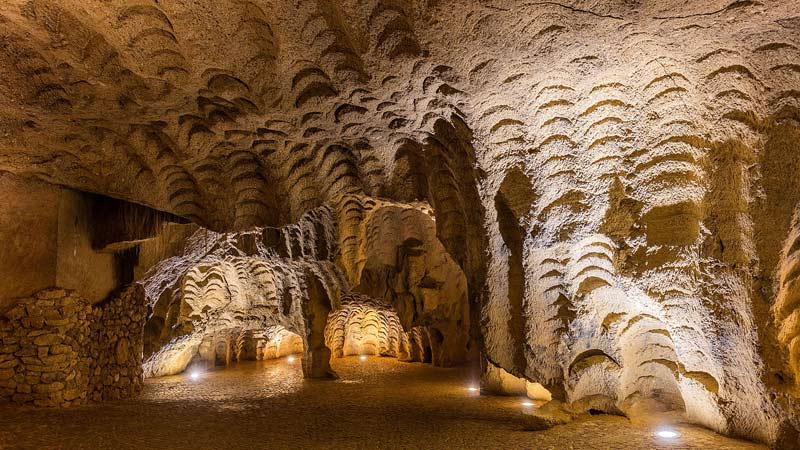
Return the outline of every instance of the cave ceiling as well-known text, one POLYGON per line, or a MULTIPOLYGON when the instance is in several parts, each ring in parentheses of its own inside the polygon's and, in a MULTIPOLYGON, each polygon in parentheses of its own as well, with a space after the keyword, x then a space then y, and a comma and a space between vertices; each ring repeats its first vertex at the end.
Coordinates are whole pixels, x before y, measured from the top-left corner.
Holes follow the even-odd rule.
MULTIPOLYGON (((416 175, 431 170, 430 147, 449 140, 441 131, 445 122, 468 134, 479 176, 497 184, 508 167, 559 165, 576 173, 574 184, 589 193, 595 188, 584 176, 606 180, 622 171, 643 173, 652 168, 632 154, 636 147, 683 139, 697 144, 755 137, 769 118, 796 115, 800 18, 795 16, 792 1, 565 1, 561 2, 356 0, 334 1, 194 1, 8 0, 0 8, 0 169, 150 206, 219 230, 290 223, 312 208, 346 194, 394 197, 404 201, 429 198, 428 187, 407 186, 416 175), (575 158, 568 169, 555 156, 575 158)), ((650 201, 660 193, 642 192, 650 201)), ((688 154, 682 163, 698 163, 688 154)))

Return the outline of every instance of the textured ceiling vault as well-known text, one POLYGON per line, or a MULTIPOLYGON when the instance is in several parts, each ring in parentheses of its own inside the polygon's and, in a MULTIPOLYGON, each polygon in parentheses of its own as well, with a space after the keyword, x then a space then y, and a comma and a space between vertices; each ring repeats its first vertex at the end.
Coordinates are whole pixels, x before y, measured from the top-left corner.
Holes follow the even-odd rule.
MULTIPOLYGON (((162 267, 149 286, 158 323, 151 325, 160 340, 199 332, 175 327, 212 314, 205 326, 231 330, 230 318, 255 305, 264 311, 258 326, 287 326, 325 348, 313 318, 280 310, 339 301, 318 273, 334 274, 338 284, 383 302, 380 311, 370 311, 386 334, 429 325, 432 343, 446 342, 439 361, 457 362, 467 341, 478 343, 488 361, 516 376, 543 384, 554 396, 576 407, 633 414, 650 400, 716 430, 797 448, 798 380, 800 380, 800 0, 5 0, 0 4, 0 169, 141 204, 199 223, 212 230, 197 235, 184 259, 162 267), (269 281, 268 273, 284 273, 309 291, 281 300, 281 284, 269 281), (324 223, 324 246, 295 237, 324 223), (302 252, 269 250, 272 235, 301 246, 302 252), (251 230, 262 234, 257 249, 236 240, 248 234, 211 234, 251 230), (208 291, 225 287, 225 305, 207 305, 208 291), (249 284, 275 291, 258 299, 246 294, 249 284), (195 240, 206 235, 217 245, 210 250, 195 240), (161 297, 167 287, 182 295, 161 297)), ((334 351, 346 353, 367 343, 340 339, 334 351)), ((396 338, 368 344, 401 355, 396 338)))
MULTIPOLYGON (((608 177, 619 172, 621 160, 631 160, 632 186, 649 185, 642 194, 656 201, 670 192, 658 189, 658 164, 669 164, 690 185, 697 156, 690 149, 730 138, 755 138, 765 116, 791 114, 785 107, 797 99, 796 20, 791 1, 684 2, 680 1, 465 2, 447 1, 188 1, 10 0, 0 5, 0 104, 4 112, 0 128, 0 168, 141 203, 195 220, 215 229, 286 223, 322 201, 343 193, 391 194, 397 187, 388 185, 399 170, 411 177, 429 167, 441 140, 435 122, 457 115, 474 131, 479 162, 484 171, 526 160, 542 170, 542 176, 582 177, 559 168, 571 157, 608 177), (686 144, 683 156, 670 158, 669 146, 686 144), (618 150, 648 144, 650 152, 618 150)), ((563 199, 578 201, 578 191, 563 199)))

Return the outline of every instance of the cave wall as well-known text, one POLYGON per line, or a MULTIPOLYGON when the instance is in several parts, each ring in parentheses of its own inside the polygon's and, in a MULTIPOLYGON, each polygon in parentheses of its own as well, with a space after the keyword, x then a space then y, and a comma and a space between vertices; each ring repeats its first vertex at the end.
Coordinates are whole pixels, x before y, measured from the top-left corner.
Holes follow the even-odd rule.
POLYGON ((3 282, 0 286, 0 308, 10 304, 11 299, 32 294, 53 284, 56 277, 57 246, 54 245, 58 228, 58 206, 61 190, 43 182, 24 180, 9 173, 0 173, 0 197, 3 207, 0 217, 0 239, 4 243, 0 248, 0 271, 3 275, 3 282))
MULTIPOLYGON (((329 358, 324 347, 324 331, 328 313, 337 306, 340 294, 348 285, 342 271, 332 262, 337 246, 336 224, 330 207, 324 206, 310 211, 294 224, 279 228, 265 227, 230 233, 218 233, 202 228, 189 229, 182 225, 168 227, 162 235, 142 244, 141 266, 135 270, 144 274, 141 279, 147 297, 148 311, 144 332, 144 376, 158 376, 179 373, 195 362, 197 354, 206 366, 211 359, 217 359, 216 341, 226 341, 225 348, 232 349, 240 333, 262 333, 279 327, 302 337, 304 367, 308 376, 329 376, 329 358)), ((226 363, 235 360, 226 355, 226 363)))
POLYGON ((467 279, 462 269, 439 238, 437 225, 430 207, 427 203, 406 204, 381 200, 369 197, 345 196, 338 202, 339 240, 342 249, 338 261, 347 276, 353 291, 384 301, 395 311, 404 329, 409 332, 416 327, 423 327, 434 336, 436 353, 435 364, 446 366, 462 363, 468 359, 471 312, 468 296, 467 279))
POLYGON ((280 348, 283 331, 302 338, 303 360, 315 360, 305 374, 327 375, 330 355, 379 354, 447 366, 466 360, 469 313, 465 277, 436 236, 435 222, 427 205, 390 202, 359 196, 343 196, 333 205, 324 205, 308 212, 297 223, 280 228, 256 227, 246 231, 221 233, 190 225, 169 225, 156 237, 140 243, 138 272, 146 292, 148 311, 144 334, 144 372, 146 377, 176 374, 189 368, 227 365, 241 359, 239 345, 256 340, 256 356, 286 354, 280 348))
POLYGON ((79 291, 82 296, 92 302, 97 302, 105 298, 119 283, 119 272, 114 254, 96 252, 91 245, 91 219, 86 195, 69 189, 3 172, 0 176, 0 199, 4 205, 0 217, 0 238, 4 244, 0 249, 0 270, 4 281, 0 289, 0 309, 11 306, 14 299, 30 295, 45 288, 55 286, 79 291))
POLYGON ((92 245, 92 221, 98 219, 91 214, 90 201, 86 194, 63 188, 58 205, 58 232, 56 240, 57 249, 55 286, 78 291, 84 298, 93 303, 103 300, 119 285, 121 275, 116 256, 112 253, 102 253, 95 250, 92 245))
MULTIPOLYGON (((468 347, 511 376, 543 384, 557 398, 577 407, 633 414, 652 403, 722 432, 798 448, 798 297, 795 293, 797 237, 800 19, 797 0, 730 1, 640 0, 533 2, 494 0, 291 2, 200 1, 203 13, 185 1, 142 5, 86 0, 80 8, 66 1, 13 0, 0 4, 0 20, 8 27, 0 87, 0 168, 84 191, 103 193, 180 216, 210 230, 197 235, 184 253, 182 237, 150 247, 142 269, 151 315, 148 326, 159 345, 199 344, 193 321, 229 327, 231 312, 217 307, 214 317, 192 317, 200 304, 219 302, 221 286, 257 287, 283 277, 303 285, 307 269, 325 274, 326 285, 352 287, 393 304, 404 325, 434 325, 452 314, 469 326, 468 347), (446 250, 436 270, 462 269, 453 284, 466 284, 468 322, 460 303, 437 296, 417 253, 434 248, 446 250), (438 241, 427 246, 401 245, 396 260, 378 251, 379 239, 428 214, 438 241), (326 208, 342 231, 303 221, 306 214, 326 208), (443 306, 427 311, 420 298, 443 306), (392 280, 391 290, 372 280, 392 280), (262 234, 229 234, 255 228, 262 234), (301 237, 331 234, 323 241, 301 237)), ((26 296, 58 279, 51 248, 18 236, 21 228, 2 217, 10 241, 30 246, 31 254, 9 245, 3 268, 15 281, 0 288, 26 296)), ((262 307, 288 327, 303 328, 302 303, 282 299, 304 295, 279 286, 264 300, 233 292, 234 310, 262 307)), ((34 231, 54 238, 51 211, 33 208, 21 215, 34 231)), ((35 189, 30 198, 51 203, 51 194, 35 189)), ((448 338, 417 332, 418 340, 448 338)), ((12 200, 9 212, 25 207, 12 200)))

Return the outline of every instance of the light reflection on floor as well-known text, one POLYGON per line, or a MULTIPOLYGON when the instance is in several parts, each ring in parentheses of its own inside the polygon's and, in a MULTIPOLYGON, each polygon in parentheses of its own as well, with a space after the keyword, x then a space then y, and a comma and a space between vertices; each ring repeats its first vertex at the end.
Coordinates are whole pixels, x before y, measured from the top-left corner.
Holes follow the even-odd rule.
POLYGON ((391 359, 371 357, 366 361, 351 357, 335 361, 334 368, 342 378, 336 381, 303 381, 299 361, 290 364, 286 359, 244 364, 236 368, 202 373, 196 381, 188 374, 149 380, 144 394, 140 399, 61 410, 0 408, 0 449, 168 449, 172 450, 241 449, 515 449, 671 449, 682 448, 747 449, 765 448, 750 443, 728 439, 702 429, 684 426, 676 428, 682 435, 672 442, 658 441, 652 430, 636 428, 622 417, 594 416, 543 432, 522 431, 521 417, 524 399, 509 397, 488 397, 469 392, 467 388, 472 384, 466 368, 440 369, 429 365, 401 363, 391 359))

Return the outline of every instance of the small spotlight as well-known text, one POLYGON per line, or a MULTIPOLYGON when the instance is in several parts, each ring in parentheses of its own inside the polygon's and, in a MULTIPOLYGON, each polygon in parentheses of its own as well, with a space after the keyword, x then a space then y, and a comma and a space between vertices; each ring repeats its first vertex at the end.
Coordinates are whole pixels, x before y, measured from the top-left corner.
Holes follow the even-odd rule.
POLYGON ((295 361, 295 357, 293 356, 289 356, 287 359, 287 360, 289 363, 293 363, 295 361))
POLYGON ((190 378, 193 380, 198 380, 200 377, 200 373, 197 371, 192 371, 190 374, 190 378))
POLYGON ((522 404, 522 406, 527 407, 531 407, 535 406, 533 402, 529 401, 523 401, 522 404))
POLYGON ((479 388, 472 386, 471 386, 466 389, 471 392, 478 392, 479 390, 479 388))
POLYGON ((367 358, 367 356, 363 355, 361 355, 360 358, 361 361, 365 361, 367 358))
POLYGON ((672 430, 660 430, 656 432, 655 431, 655 435, 660 438, 667 439, 673 439, 679 437, 680 435, 681 434, 676 431, 672 430))

